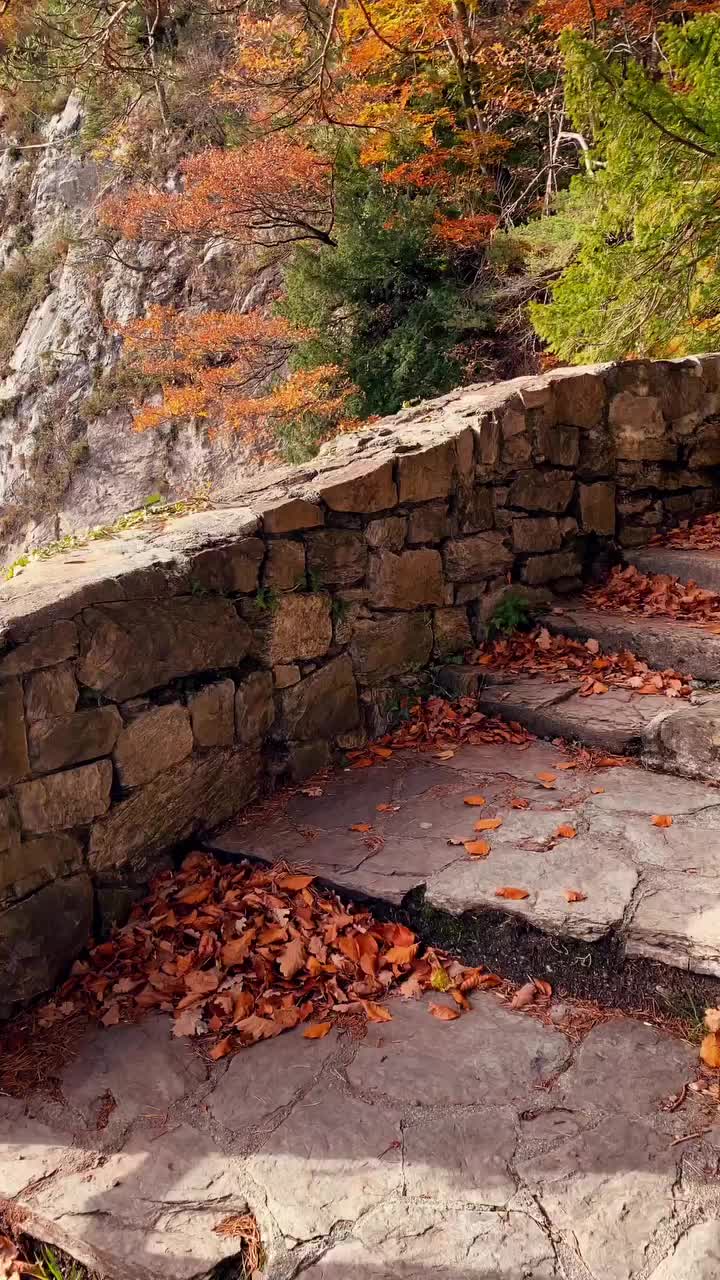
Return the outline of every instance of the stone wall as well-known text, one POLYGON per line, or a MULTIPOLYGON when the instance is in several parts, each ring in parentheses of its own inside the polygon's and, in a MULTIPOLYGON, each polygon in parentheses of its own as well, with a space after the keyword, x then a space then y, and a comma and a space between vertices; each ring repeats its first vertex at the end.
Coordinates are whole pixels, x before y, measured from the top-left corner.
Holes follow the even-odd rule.
POLYGON ((488 388, 467 388, 332 443, 309 467, 257 473, 230 505, 169 522, 161 532, 131 533, 32 565, 0 590, 0 1002, 5 1012, 51 986, 91 935, 121 917, 159 862, 178 844, 225 820, 278 778, 303 779, 383 728, 399 682, 477 642, 499 593, 513 580, 532 588, 573 589, 596 561, 647 541, 658 524, 714 505, 720 495, 720 356, 677 362, 565 370, 488 388))

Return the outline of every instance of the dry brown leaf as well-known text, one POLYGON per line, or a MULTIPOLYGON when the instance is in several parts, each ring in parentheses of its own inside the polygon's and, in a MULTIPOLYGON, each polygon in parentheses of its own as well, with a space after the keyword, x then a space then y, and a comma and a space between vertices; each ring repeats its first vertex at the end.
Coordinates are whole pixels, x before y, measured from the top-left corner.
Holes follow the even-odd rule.
POLYGON ((363 833, 371 832, 372 828, 372 825, 368 823, 360 823, 352 825, 349 829, 352 831, 363 833))
POLYGON ((601 787, 592 789, 592 795, 601 795, 605 793, 605 788, 601 787))
POLYGON ((419 948, 419 942, 409 946, 401 946, 391 947, 385 954, 383 958, 387 963, 399 965, 409 964, 415 957, 419 948))
POLYGON ((566 824, 562 824, 555 832, 555 838, 574 839, 577 835, 577 831, 572 825, 566 824))
POLYGON ((464 846, 468 854, 474 857, 482 858, 487 857, 491 850, 490 844, 485 841, 465 841, 464 846))
POLYGON ((459 1010, 446 1005, 440 1005, 433 1003, 429 1003, 429 1012, 436 1018, 440 1020, 450 1021, 455 1020, 461 1016, 459 1010))
POLYGON ((231 1037, 225 1037, 216 1044, 210 1051, 210 1057, 214 1060, 219 1060, 227 1056, 232 1052, 233 1046, 233 1041, 231 1037))
POLYGON ((120 1018, 120 1011, 118 1003, 112 1003, 109 1007, 101 1019, 102 1024, 107 1027, 118 1025, 120 1018))
POLYGON ((290 979, 303 968, 306 956, 305 946, 301 938, 293 938, 286 946, 279 957, 278 964, 281 973, 286 979, 290 979))
POLYGON ((470 1003, 460 988, 452 988, 450 994, 457 1005, 464 1010, 469 1010, 471 1007, 470 1003))
POLYGON ((703 1063, 708 1067, 715 1069, 720 1068, 720 1035, 713 1032, 705 1036, 702 1041, 700 1048, 700 1057, 703 1063))
POLYGON ((673 818, 669 815, 653 815, 651 818, 652 825, 661 828, 670 828, 673 824, 673 818))
POLYGON ((495 818, 482 819, 474 824, 474 831, 487 831, 499 829, 503 825, 503 820, 500 816, 495 818))
POLYGON ((547 784, 553 784, 557 781, 556 774, 546 771, 541 771, 536 774, 536 778, 541 782, 547 784))
POLYGON ((538 995, 538 989, 534 981, 530 980, 521 986, 517 991, 510 1002, 511 1008, 516 1009, 521 1009, 533 1003, 536 999, 538 995))
POLYGON ((277 883, 280 888, 291 891, 300 891, 308 887, 312 884, 316 877, 312 875, 294 874, 289 874, 278 877, 277 883))
POLYGON ((714 1007, 710 1007, 705 1010, 704 1019, 704 1024, 708 1030, 715 1033, 720 1032, 720 1009, 714 1007))
POLYGON ((344 935, 338 939, 337 945, 340 951, 350 960, 355 964, 359 964, 360 960, 360 950, 357 938, 351 935, 344 935))
POLYGON ((506 899, 515 900, 521 900, 529 898, 529 892, 521 888, 505 886, 495 890, 495 896, 506 899))
POLYGON ((529 800, 521 797, 514 797, 510 800, 510 804, 513 809, 520 810, 526 810, 529 806, 529 800))
POLYGON ((240 965, 244 962, 249 953, 256 935, 256 929, 250 928, 239 937, 231 940, 222 947, 221 958, 223 965, 228 968, 240 965))
POLYGON ((201 1021, 201 1010, 197 1007, 184 1009, 174 1021, 173 1028, 173 1037, 192 1036, 198 1034, 201 1021))
POLYGON ((386 1007, 370 1000, 362 999, 361 1003, 365 1011, 369 1021, 377 1023, 392 1021, 392 1015, 386 1007))
POLYGON ((464 798, 464 803, 465 805, 477 807, 485 805, 486 801, 485 797, 478 795, 472 795, 464 798))
POLYGON ((572 890, 564 890, 564 897, 568 903, 577 903, 585 901, 587 897, 587 895, 581 891, 572 889, 572 890))
POLYGON ((233 1022, 241 1021, 248 1016, 253 1011, 254 999, 251 993, 247 991, 241 991, 233 998, 232 1014, 233 1022))
POLYGON ((273 1020, 252 1014, 236 1024, 236 1031, 245 1038, 253 1043, 266 1038, 272 1038, 282 1030, 273 1020))
POLYGON ((321 1039, 328 1035, 332 1028, 332 1023, 328 1022, 323 1022, 311 1025, 305 1028, 303 1032, 303 1037, 312 1040, 317 1039, 321 1039))

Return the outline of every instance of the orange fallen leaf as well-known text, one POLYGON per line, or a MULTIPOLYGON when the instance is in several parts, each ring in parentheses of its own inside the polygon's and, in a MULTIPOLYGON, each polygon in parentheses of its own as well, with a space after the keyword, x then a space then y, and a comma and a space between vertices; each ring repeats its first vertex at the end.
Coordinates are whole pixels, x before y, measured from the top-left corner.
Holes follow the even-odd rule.
POLYGON ((601 787, 592 789, 592 795, 601 795, 605 793, 605 788, 601 787))
POLYGON ((400 810, 400 806, 389 803, 381 803, 376 806, 376 812, 396 812, 400 810))
POLYGON ((352 825, 349 829, 352 831, 364 833, 368 832, 372 830, 372 825, 367 823, 360 823, 352 825))
POLYGON ((538 995, 538 989, 533 981, 531 980, 521 986, 514 995, 510 1003, 510 1007, 514 1009, 521 1009, 533 1003, 536 999, 538 995))
POLYGON ((486 802, 485 796, 477 795, 464 797, 464 804, 470 806, 483 806, 486 802))
POLYGON ((586 900, 587 895, 578 890, 564 890, 564 897, 568 903, 578 903, 586 900))
POLYGON ((557 780, 556 775, 552 772, 542 771, 536 774, 536 778, 543 783, 554 784, 557 780))
POLYGON ((560 771, 573 770, 577 768, 577 762, 562 762, 554 766, 560 771))
POLYGON ((430 1013, 436 1018, 440 1020, 450 1021, 455 1020, 460 1017, 459 1010, 454 1009, 449 1006, 432 1003, 429 1006, 430 1013))
MULTIPOLYGON (((193 970, 185 975, 184 980, 187 991, 195 995, 211 993, 216 990, 219 985, 219 979, 218 974, 214 971, 209 971, 193 970)), ((248 931, 254 936, 255 930, 248 931)))
POLYGON ((371 767, 375 762, 372 757, 362 757, 353 761, 350 767, 353 769, 358 769, 371 767))
POLYGON ((251 1014, 255 1002, 252 995, 249 991, 241 991, 234 997, 232 1010, 233 1018, 233 1022, 241 1021, 251 1014))
POLYGON ((515 900, 521 900, 529 898, 529 892, 520 888, 504 886, 495 890, 495 896, 506 899, 515 900))
POLYGON ((283 889, 293 891, 300 891, 308 887, 313 883, 315 877, 311 875, 299 874, 287 874, 279 877, 277 881, 278 886, 283 889))
POLYGON ((356 964, 359 964, 360 958, 360 949, 356 937, 349 935, 344 935, 338 939, 338 948, 349 960, 356 964))
POLYGON ((214 1060, 219 1060, 229 1055, 233 1047, 233 1042, 231 1037, 225 1037, 216 1044, 210 1051, 210 1057, 214 1060))
POLYGON ((322 1039, 329 1033, 333 1025, 329 1022, 323 1022, 317 1023, 307 1027, 303 1032, 303 1037, 309 1039, 322 1039))
POLYGON ((306 955, 304 943, 301 938, 293 938, 284 948, 278 961, 281 974, 287 979, 291 978, 302 969, 305 962, 306 955))
POLYGON ((712 1032, 703 1038, 700 1048, 700 1057, 704 1064, 712 1069, 716 1069, 720 1068, 720 1035, 714 1032, 712 1032))
POLYGON ((386 747, 372 747, 373 753, 382 759, 390 759, 393 755, 393 750, 386 747))
POLYGON ((388 963, 401 965, 408 964, 413 960, 419 948, 419 942, 409 946, 395 946, 390 948, 383 957, 383 960, 388 963))
POLYGON ((247 930, 238 938, 230 940, 222 947, 221 954, 222 963, 226 968, 242 964, 248 955, 256 934, 256 930, 252 928, 247 930))
POLYGON ((496 817, 480 820, 474 824, 474 831, 485 831, 496 830, 503 825, 503 818, 496 817))
POLYGON ((577 831, 572 825, 564 824, 557 828, 555 834, 556 838, 562 838, 571 839, 577 837, 577 831))
POLYGON ((552 995, 552 986, 545 980, 533 978, 532 980, 539 994, 549 999, 552 995))
POLYGON ((673 818, 669 815, 653 815, 651 818, 652 825, 661 828, 668 828, 673 825, 673 818))
POLYGON ((464 1010, 468 1010, 472 1007, 461 989, 457 988, 453 988, 450 992, 450 994, 457 1005, 464 1010))
POLYGON ((441 760, 445 760, 453 758, 455 754, 454 750, 445 750, 435 753, 435 758, 441 760))
POLYGON ((526 810, 529 806, 529 802, 527 799, 520 797, 515 797, 510 800, 510 804, 513 809, 520 810, 526 810))
POLYGON ((361 1003, 365 1011, 369 1021, 378 1023, 392 1021, 392 1015, 386 1007, 369 1000, 362 1000, 361 1003))
POLYGON ((491 851, 491 847, 489 843, 485 841, 464 841, 464 847, 469 855, 482 858, 486 857, 491 851))

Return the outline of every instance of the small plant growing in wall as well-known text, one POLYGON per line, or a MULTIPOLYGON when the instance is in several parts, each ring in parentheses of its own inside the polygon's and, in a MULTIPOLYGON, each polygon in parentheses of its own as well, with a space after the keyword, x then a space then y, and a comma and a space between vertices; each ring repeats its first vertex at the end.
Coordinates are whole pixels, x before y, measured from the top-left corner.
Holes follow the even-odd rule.
POLYGON ((510 593, 496 606, 489 620, 487 627, 487 639, 492 639, 498 635, 510 635, 516 632, 530 629, 534 621, 532 608, 527 598, 518 593, 510 593))
POLYGON ((275 589, 265 585, 258 588, 252 605, 258 613, 273 612, 278 608, 279 602, 279 595, 275 589))

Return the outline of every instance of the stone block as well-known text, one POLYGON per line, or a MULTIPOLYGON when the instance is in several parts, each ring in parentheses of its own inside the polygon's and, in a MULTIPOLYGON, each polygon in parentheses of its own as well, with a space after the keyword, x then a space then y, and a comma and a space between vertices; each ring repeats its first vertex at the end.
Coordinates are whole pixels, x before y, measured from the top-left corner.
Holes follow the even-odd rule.
POLYGON ((251 640, 250 629, 239 617, 232 603, 223 599, 180 598, 161 602, 135 601, 85 609, 82 616, 81 656, 75 671, 81 684, 119 701, 167 684, 176 677, 235 666, 248 654, 251 640))
POLYGON ((195 744, 199 747, 232 746, 235 733, 234 712, 235 686, 233 680, 227 679, 209 684, 188 698, 188 707, 195 744))
POLYGON ((259 572, 265 553, 265 544, 260 538, 248 537, 228 546, 209 548, 193 557, 191 568, 191 578, 205 589, 222 593, 251 593, 257 591, 259 580, 259 572))
POLYGON ((29 640, 13 649, 0 659, 0 677, 22 674, 41 668, 57 664, 75 656, 78 649, 78 637, 76 625, 71 621, 59 621, 38 632, 29 640))
POLYGON ((449 536, 450 529, 447 502, 435 502, 418 507, 411 511, 409 519, 408 543, 437 543, 449 536))
POLYGON ((365 534, 368 545, 375 550, 385 550, 399 552, 404 547, 408 524, 407 517, 387 516, 382 518, 371 521, 366 528, 365 534))
POLYGON ((254 609, 252 613, 253 628, 252 655, 269 665, 290 663, 299 659, 310 659, 322 656, 326 653, 332 641, 331 600, 326 593, 300 593, 281 596, 274 607, 263 610, 254 609))
POLYGON ((398 463, 399 485, 399 502, 417 503, 446 497, 452 492, 456 463, 455 441, 447 440, 437 445, 426 448, 416 454, 404 454, 399 457, 398 463))
POLYGON ((293 782, 302 782, 330 766, 332 756, 330 744, 325 740, 311 742, 299 742, 289 744, 287 760, 288 771, 293 782))
POLYGON ((720 423, 716 421, 706 425, 697 435, 689 456, 689 463, 692 468, 715 467, 720 465, 720 423))
POLYGON ((501 452, 502 463, 516 467, 530 461, 531 455, 531 445, 526 416, 524 411, 520 406, 508 410, 502 415, 501 436, 502 441, 501 452))
POLYGON ((150 708, 133 717, 123 728, 114 751, 114 758, 119 780, 124 787, 135 787, 151 781, 159 774, 184 760, 193 750, 193 735, 188 710, 178 702, 150 708))
POLYGON ((555 405, 557 422, 586 429, 598 426, 602 421, 607 400, 607 393, 602 375, 597 373, 581 373, 574 370, 559 370, 548 374, 548 383, 552 389, 555 405))
POLYGON ((559 550, 562 544, 562 537, 559 523, 556 517, 549 516, 545 517, 529 517, 522 519, 513 519, 512 526, 513 546, 514 550, 521 553, 554 551, 559 550))
POLYGON ((576 471, 578 477, 588 480, 611 475, 615 472, 615 455, 614 446, 606 427, 601 430, 583 433, 580 442, 580 456, 576 471))
POLYGON ((613 536, 615 532, 616 520, 615 495, 615 484, 607 480, 591 484, 579 484, 580 521, 583 532, 590 532, 605 536, 613 536))
POLYGON ((674 461, 677 457, 677 446, 672 440, 662 412, 660 401, 654 396, 637 395, 627 389, 614 396, 610 405, 609 420, 616 453, 619 459, 634 461, 674 461))
POLYGON ((566 511, 573 497, 575 485, 574 476, 560 470, 547 470, 543 471, 529 471, 518 476, 511 486, 508 496, 508 506, 531 511, 541 511, 560 514, 566 511))
POLYGON ((13 797, 7 796, 0 800, 0 854, 15 848, 20 843, 20 827, 19 818, 13 797))
POLYGON ((0 788, 5 788, 29 775, 29 763, 24 712, 22 687, 20 681, 17 677, 0 680, 0 788))
POLYGON ((471 489, 462 491, 458 498, 458 506, 455 532, 466 534, 491 530, 495 523, 495 505, 492 487, 475 485, 471 489))
POLYGON ((36 837, 0 854, 0 905, 22 898, 36 891, 44 885, 82 868, 82 848, 79 842, 69 835, 60 832, 49 835, 36 837))
POLYGON ((93 920, 93 895, 91 881, 85 873, 51 882, 35 893, 0 913, 0 967, 3 977, 0 1001, 7 1011, 49 990, 65 975, 71 964, 90 939, 93 920))
POLYGON ((112 766, 110 760, 102 760, 21 784, 16 787, 15 794, 23 830, 32 834, 41 834, 88 824, 109 809, 112 778, 112 766))
POLYGON ((550 425, 542 424, 535 430, 535 456, 538 462, 567 467, 575 467, 579 461, 580 451, 580 433, 578 427, 563 425, 550 425))
POLYGON ((371 556, 368 578, 369 604, 373 607, 403 609, 413 609, 426 605, 439 605, 443 603, 444 589, 441 555, 437 550, 425 549, 406 551, 398 555, 388 551, 371 556))
POLYGON ((397 492, 393 477, 393 461, 387 460, 378 465, 369 460, 362 460, 350 464, 332 475, 330 482, 321 484, 320 495, 331 510, 339 512, 370 513, 389 509, 397 505, 397 492))
POLYGON ((278 728, 288 739, 306 741, 321 739, 330 740, 355 728, 359 721, 357 690, 351 661, 349 655, 342 655, 324 665, 281 695, 278 728))
POLYGON ((99 707, 82 709, 69 715, 36 721, 29 726, 28 741, 31 767, 34 773, 47 773, 111 754, 123 724, 117 708, 110 706, 99 707))
POLYGON ((478 429, 478 453, 479 461, 483 466, 492 468, 498 465, 500 459, 501 437, 501 429, 499 420, 493 415, 489 414, 483 416, 478 429))
POLYGON ((456 607, 450 608, 435 609, 433 616, 434 646, 434 654, 439 657, 446 657, 460 653, 471 647, 473 642, 466 608, 456 607))
POLYGON ((301 678, 301 673, 299 667, 293 663, 288 665, 278 665, 273 668, 273 676, 275 688, 281 690, 292 686, 298 683, 301 678))
POLYGON ((78 697, 78 690, 71 663, 64 663, 31 674, 25 678, 24 685, 26 719, 28 723, 71 714, 76 708, 78 697))
POLYGON ((552 554, 532 556, 523 568, 522 573, 523 580, 530 586, 541 586, 545 583, 565 578, 575 578, 581 573, 582 567, 579 557, 573 551, 563 551, 552 554))
POLYGON ((413 669, 425 666, 431 654, 433 642, 432 627, 429 617, 423 613, 396 613, 373 619, 359 619, 356 624, 350 651, 354 669, 359 683, 365 685, 378 684, 413 669))
POLYGON ((307 538, 307 562, 309 570, 319 579, 323 586, 350 586, 363 579, 366 571, 368 555, 368 547, 363 535, 355 532, 338 530, 328 530, 309 534, 307 538))
POLYGON ((502 533, 497 531, 482 533, 462 539, 448 541, 443 547, 442 553, 446 577, 452 582, 469 582, 493 576, 510 568, 513 562, 513 556, 502 533))
POLYGON ((262 513, 263 525, 265 532, 271 534, 281 534, 323 526, 324 518, 321 508, 314 503, 300 498, 289 498, 263 509, 262 513))
POLYGON ((235 722, 237 739, 240 744, 244 745, 263 740, 275 720, 275 708, 273 692, 273 677, 269 671, 251 673, 239 686, 235 696, 235 722))
POLYGON ((218 826, 243 808, 257 793, 261 771, 259 752, 247 748, 239 750, 217 748, 187 759, 135 791, 126 799, 115 805, 107 816, 94 823, 90 838, 88 861, 92 873, 102 875, 123 874, 129 869, 141 869, 148 861, 198 832, 218 826))
POLYGON ((278 538, 268 544, 263 579, 266 585, 278 591, 295 590, 299 585, 304 587, 306 570, 305 563, 305 548, 303 543, 278 538))

